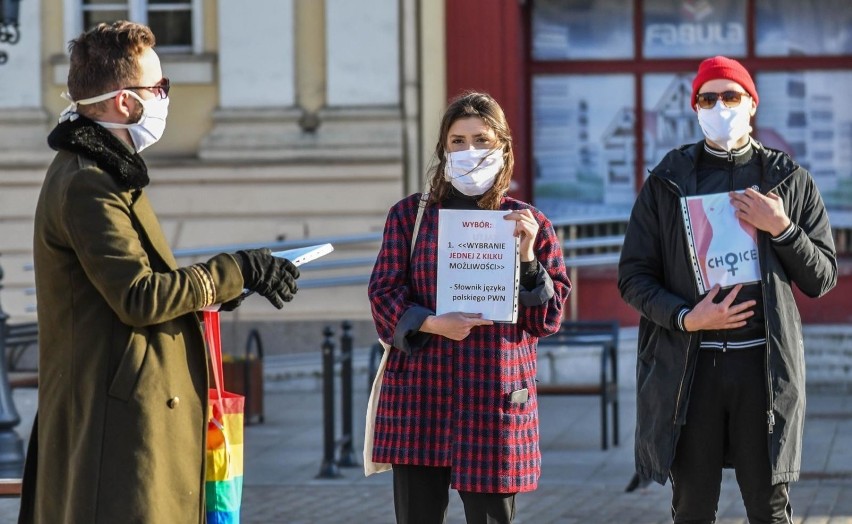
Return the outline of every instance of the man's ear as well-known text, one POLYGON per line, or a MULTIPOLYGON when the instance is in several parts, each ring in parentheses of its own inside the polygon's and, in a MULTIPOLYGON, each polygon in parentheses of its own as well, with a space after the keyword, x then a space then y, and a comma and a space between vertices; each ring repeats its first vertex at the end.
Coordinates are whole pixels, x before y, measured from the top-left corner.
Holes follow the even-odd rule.
POLYGON ((753 117, 756 113, 756 109, 757 105, 752 97, 751 102, 751 108, 749 112, 750 116, 753 117))
POLYGON ((129 117, 132 113, 135 100, 128 93, 128 91, 122 91, 112 99, 112 105, 114 110, 120 115, 124 117, 129 117))

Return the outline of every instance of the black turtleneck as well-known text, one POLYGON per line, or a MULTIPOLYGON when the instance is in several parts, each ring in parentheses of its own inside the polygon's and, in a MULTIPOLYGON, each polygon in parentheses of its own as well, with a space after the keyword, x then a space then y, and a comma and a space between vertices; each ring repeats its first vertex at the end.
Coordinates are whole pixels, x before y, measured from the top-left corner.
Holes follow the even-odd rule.
POLYGON ((482 195, 470 196, 466 195, 458 191, 455 187, 451 187, 449 193, 441 203, 441 207, 445 209, 479 209, 478 202, 481 199, 482 195))
POLYGON ((742 148, 728 152, 713 149, 706 143, 701 151, 697 164, 697 194, 712 194, 744 189, 753 186, 760 187, 761 171, 759 156, 755 154, 754 146, 750 143, 742 148))

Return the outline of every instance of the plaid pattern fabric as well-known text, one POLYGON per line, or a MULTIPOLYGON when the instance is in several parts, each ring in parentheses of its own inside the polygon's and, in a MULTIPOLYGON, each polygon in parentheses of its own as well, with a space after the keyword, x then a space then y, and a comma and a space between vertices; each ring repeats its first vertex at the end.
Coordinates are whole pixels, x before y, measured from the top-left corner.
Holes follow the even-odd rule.
MULTIPOLYGON (((544 305, 532 307, 520 306, 517 324, 499 324, 475 328, 465 340, 458 342, 433 334, 422 349, 408 355, 394 348, 389 356, 377 412, 373 458, 376 462, 452 467, 452 488, 465 491, 492 493, 509 493, 535 490, 540 472, 540 460, 536 384, 536 349, 538 337, 555 333, 560 327, 564 303, 571 289, 558 240, 548 219, 528 204, 505 197, 501 210, 532 208, 540 226, 534 252, 554 283, 554 296, 544 305), (523 388, 529 388, 529 400, 522 404, 511 404, 510 392, 523 388)), ((413 257, 408 259, 419 195, 412 195, 391 207, 385 227, 383 242, 369 283, 369 298, 378 334, 384 340, 391 341, 399 319, 408 308, 417 305, 435 311, 438 206, 429 206, 425 210, 413 257)))

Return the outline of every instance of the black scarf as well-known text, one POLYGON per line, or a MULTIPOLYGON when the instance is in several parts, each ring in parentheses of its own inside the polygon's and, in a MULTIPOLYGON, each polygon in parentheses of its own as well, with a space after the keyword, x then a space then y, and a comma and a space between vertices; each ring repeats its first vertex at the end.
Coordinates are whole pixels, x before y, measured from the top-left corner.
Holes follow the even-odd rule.
POLYGON ((140 155, 131 151, 121 140, 100 125, 81 115, 73 121, 69 119, 57 125, 48 137, 48 145, 55 150, 64 150, 83 156, 92 160, 102 169, 115 178, 118 184, 127 189, 136 190, 144 188, 149 182, 146 164, 140 155))

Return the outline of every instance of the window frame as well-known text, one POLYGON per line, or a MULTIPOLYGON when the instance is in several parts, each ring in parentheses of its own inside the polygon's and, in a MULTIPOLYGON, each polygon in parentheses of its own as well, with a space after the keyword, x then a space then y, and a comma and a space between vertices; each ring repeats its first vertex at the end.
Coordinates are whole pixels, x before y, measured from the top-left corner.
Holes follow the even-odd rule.
MULTIPOLYGON (((158 46, 158 52, 171 55, 188 54, 199 55, 203 53, 203 29, 202 0, 189 0, 191 15, 192 41, 190 46, 158 46)), ((83 0, 71 0, 65 5, 70 4, 64 12, 64 25, 65 41, 67 42, 75 38, 85 30, 83 26, 84 12, 83 0)), ((148 0, 112 0, 110 4, 127 6, 129 20, 147 25, 148 17, 148 0)), ((168 7, 168 3, 163 6, 168 7)))

